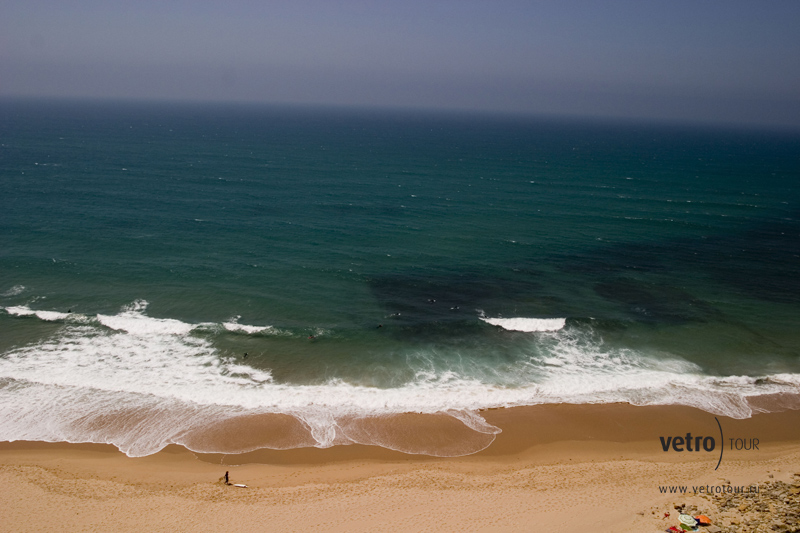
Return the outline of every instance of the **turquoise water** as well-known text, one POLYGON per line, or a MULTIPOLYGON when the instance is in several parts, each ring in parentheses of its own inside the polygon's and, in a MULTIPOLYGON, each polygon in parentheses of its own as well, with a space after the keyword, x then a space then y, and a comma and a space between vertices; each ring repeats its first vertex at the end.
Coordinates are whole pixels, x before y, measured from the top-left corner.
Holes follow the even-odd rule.
POLYGON ((693 405, 721 415, 749 417, 753 396, 800 393, 800 216, 800 135, 783 132, 720 130, 658 125, 270 107, 6 102, 0 105, 0 347, 0 439, 112 442, 130 455, 150 454, 171 442, 185 443, 187 434, 246 415, 291 415, 307 434, 282 447, 363 442, 342 422, 411 412, 448 414, 479 434, 494 434, 476 413, 480 408, 558 402, 612 402, 693 405))

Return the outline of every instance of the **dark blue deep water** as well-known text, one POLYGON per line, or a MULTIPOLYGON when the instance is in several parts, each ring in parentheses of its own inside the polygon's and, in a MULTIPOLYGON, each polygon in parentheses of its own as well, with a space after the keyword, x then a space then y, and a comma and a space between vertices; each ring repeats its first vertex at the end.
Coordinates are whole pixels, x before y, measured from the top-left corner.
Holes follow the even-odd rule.
POLYGON ((243 415, 290 415, 307 434, 281 447, 366 442, 342 422, 409 412, 448 413, 478 433, 492 434, 476 411, 488 407, 561 402, 617 402, 692 405, 721 415, 749 417, 755 396, 800 394, 800 135, 783 132, 724 130, 659 125, 380 112, 235 106, 5 102, 0 105, 0 439, 112 442, 131 455, 150 454, 172 441, 190 445, 187 435, 243 415))

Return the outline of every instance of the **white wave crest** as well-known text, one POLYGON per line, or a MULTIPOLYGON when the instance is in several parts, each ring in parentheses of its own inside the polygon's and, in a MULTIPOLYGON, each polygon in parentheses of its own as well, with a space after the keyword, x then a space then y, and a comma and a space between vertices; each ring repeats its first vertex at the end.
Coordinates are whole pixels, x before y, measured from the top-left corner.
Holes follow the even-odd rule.
POLYGON ((31 316, 35 315, 35 311, 32 310, 26 306, 11 306, 5 308, 6 312, 12 315, 19 316, 31 316))
POLYGON ((33 310, 26 306, 13 306, 4 308, 9 315, 22 316, 35 316, 44 321, 55 321, 64 320, 73 316, 69 313, 66 313, 53 311, 39 310, 33 310))
POLYGON ((241 324, 238 321, 240 317, 236 316, 229 320, 229 321, 222 324, 224 328, 228 331, 236 333, 242 333, 250 335, 261 333, 274 333, 277 331, 271 326, 257 326, 241 324))
POLYGON ((229 331, 234 332, 239 332, 247 334, 253 334, 271 331, 273 328, 270 326, 256 326, 234 323, 223 323, 224 328, 229 331))
POLYGON ((480 316, 483 321, 510 331, 532 332, 556 331, 563 328, 566 322, 566 318, 525 318, 521 317, 511 318, 491 318, 480 316))
POLYGON ((143 315, 149 303, 142 300, 137 300, 131 304, 123 307, 120 313, 116 315, 97 315, 97 320, 105 326, 113 330, 122 331, 138 336, 157 335, 186 335, 198 326, 173 319, 153 318, 143 315))

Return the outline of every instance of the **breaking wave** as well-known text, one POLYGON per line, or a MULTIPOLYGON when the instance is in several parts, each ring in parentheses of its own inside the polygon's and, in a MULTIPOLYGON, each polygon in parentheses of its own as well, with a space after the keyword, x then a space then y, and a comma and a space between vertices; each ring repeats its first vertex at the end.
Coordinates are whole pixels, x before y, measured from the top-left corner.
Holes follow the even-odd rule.
POLYGON ((566 318, 490 318, 482 316, 481 319, 485 322, 511 331, 530 332, 556 331, 564 328, 566 322, 566 318))
POLYGON ((734 418, 745 418, 753 414, 752 399, 763 395, 800 392, 800 376, 791 373, 759 377, 705 375, 697 365, 669 354, 645 354, 607 346, 589 323, 566 324, 565 319, 481 319, 485 322, 516 331, 534 332, 520 358, 500 364, 473 360, 466 365, 459 353, 450 358, 420 349, 406 355, 412 377, 392 387, 365 386, 334 377, 322 382, 302 382, 276 379, 274 372, 226 355, 215 343, 216 335, 271 335, 275 327, 239 324, 237 317, 221 324, 189 322, 147 316, 147 301, 137 300, 113 315, 92 315, 35 310, 25 306, 5 307, 6 314, 19 319, 64 323, 56 333, 36 343, 12 348, 0 356, 0 441, 26 440, 112 443, 129 456, 147 456, 174 442, 198 452, 239 453, 261 448, 327 447, 342 444, 371 444, 410 453, 445 456, 472 454, 490 445, 499 430, 480 417, 480 409, 552 403, 600 403, 625 402, 637 405, 686 405, 734 418), (413 416, 415 424, 430 424, 426 437, 410 440, 401 427, 413 416))

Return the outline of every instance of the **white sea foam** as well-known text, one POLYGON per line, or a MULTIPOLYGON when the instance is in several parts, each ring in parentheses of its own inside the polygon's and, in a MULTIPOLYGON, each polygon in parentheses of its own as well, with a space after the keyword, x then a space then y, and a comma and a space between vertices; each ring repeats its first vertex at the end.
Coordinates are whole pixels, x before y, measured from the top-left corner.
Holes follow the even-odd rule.
POLYGON ((511 318, 491 318, 481 316, 481 320, 504 329, 512 331, 529 332, 556 331, 561 329, 565 326, 566 318, 525 318, 521 317, 511 318))
POLYGON ((35 311, 34 311, 29 308, 25 306, 11 306, 5 308, 6 312, 12 315, 21 316, 31 316, 35 315, 35 311))
POLYGON ((15 285, 8 290, 2 293, 0 293, 0 297, 9 297, 18 295, 25 291, 26 287, 22 285, 15 285))
POLYGON ((97 320, 103 325, 114 330, 123 331, 137 336, 158 335, 185 335, 198 326, 173 319, 160 319, 147 317, 143 314, 149 303, 144 300, 137 300, 130 305, 124 307, 119 314, 111 316, 97 314, 97 320))
POLYGON ((180 335, 185 335, 198 326, 197 325, 189 324, 173 319, 161 319, 151 318, 134 313, 126 313, 114 316, 104 315, 97 315, 98 321, 105 326, 113 330, 124 331, 131 334, 139 336, 144 336, 153 334, 180 335))
POLYGON ((254 334, 258 333, 267 332, 273 329, 271 326, 256 326, 234 323, 223 323, 224 328, 229 331, 234 332, 239 332, 249 334, 254 334))
POLYGON ((239 317, 234 317, 229 321, 223 323, 223 327, 228 331, 238 333, 242 333, 250 335, 261 333, 272 333, 277 331, 271 326, 257 326, 242 324, 238 323, 239 317))
MULTIPOLYGON (((58 334, 35 344, 16 348, 0 356, 0 440, 31 440, 112 443, 131 456, 151 455, 170 443, 186 443, 199 451, 213 451, 190 437, 198 431, 243 415, 284 414, 296 418, 306 433, 293 444, 323 447, 359 442, 419 453, 454 455, 473 452, 490 444, 498 430, 484 421, 477 411, 484 408, 553 403, 591 403, 626 402, 637 405, 674 404, 694 406, 715 414, 744 418, 753 414, 747 400, 753 396, 776 393, 800 393, 800 375, 783 373, 764 380, 739 376, 715 377, 703 375, 696 365, 668 354, 643 354, 631 350, 607 348, 595 335, 580 328, 564 328, 531 337, 531 357, 510 365, 477 367, 474 362, 441 366, 441 354, 425 353, 409 354, 410 365, 417 370, 415 378, 402 386, 388 389, 362 386, 335 379, 325 383, 300 385, 274 381, 272 374, 219 354, 202 325, 146 316, 146 302, 138 301, 116 314, 65 320, 58 334), (468 446, 444 449, 399 447, 392 437, 374 432, 369 419, 404 413, 438 414, 456 419, 477 436, 468 446)), ((12 315, 38 315, 42 312, 22 307, 6 309, 12 315)))

